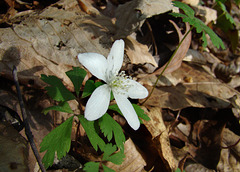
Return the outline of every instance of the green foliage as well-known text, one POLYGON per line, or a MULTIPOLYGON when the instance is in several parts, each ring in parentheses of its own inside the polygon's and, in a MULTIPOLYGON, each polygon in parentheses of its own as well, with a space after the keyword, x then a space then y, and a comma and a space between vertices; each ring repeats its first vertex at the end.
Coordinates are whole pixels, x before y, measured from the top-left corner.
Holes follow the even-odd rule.
POLYGON ((45 166, 45 168, 47 168, 53 164, 55 153, 57 154, 58 159, 60 159, 65 156, 68 151, 70 150, 71 140, 72 125, 73 119, 74 116, 73 116, 69 118, 63 123, 50 132, 48 135, 43 138, 43 140, 40 145, 41 146, 40 151, 41 152, 47 151, 44 156, 42 160, 45 166))
POLYGON ((69 102, 63 101, 65 102, 61 102, 56 106, 52 106, 44 109, 43 112, 45 115, 51 110, 54 110, 68 113, 73 114, 74 113, 68 103, 69 102))
POLYGON ((104 154, 102 160, 105 161, 109 161, 115 164, 119 165, 123 162, 123 158, 125 158, 124 152, 120 151, 116 153, 114 153, 117 149, 116 145, 112 145, 111 143, 107 144, 106 144, 104 148, 104 154))
MULTIPOLYGON (((103 150, 104 152, 103 156, 102 161, 109 161, 115 164, 119 165, 123 162, 125 157, 124 153, 120 151, 121 152, 116 152, 117 148, 116 145, 112 145, 111 143, 105 145, 103 150)), ((89 172, 98 172, 99 168, 100 162, 89 162, 85 164, 83 170, 89 172)), ((114 172, 114 170, 106 166, 101 162, 101 164, 103 168, 104 172, 114 172)))
MULTIPOLYGON (((132 104, 139 118, 140 117, 139 119, 141 124, 143 123, 141 119, 141 118, 147 121, 151 120, 150 119, 144 112, 141 108, 141 107, 136 104, 132 104)), ((118 106, 116 105, 118 104, 114 104, 114 105, 109 106, 109 109, 117 112, 122 115, 122 114, 118 106)))
POLYGON ((97 162, 88 162, 84 164, 84 166, 83 170, 87 172, 99 172, 99 164, 101 163, 97 162))
POLYGON ((85 98, 92 94, 95 89, 101 85, 103 85, 103 83, 101 82, 96 82, 95 84, 93 80, 87 80, 87 81, 84 88, 82 96, 82 98, 85 98))
POLYGON ((96 87, 93 80, 87 80, 83 91, 82 98, 88 97, 88 96, 92 94, 92 93, 96 88, 96 87))
POLYGON ((83 115, 79 115, 78 117, 89 139, 89 140, 91 143, 93 147, 97 152, 98 148, 98 147, 102 150, 104 150, 105 144, 105 143, 101 138, 96 131, 95 127, 94 125, 95 121, 89 121, 86 119, 85 119, 83 115))
POLYGON ((114 172, 116 171, 108 167, 103 164, 102 164, 104 172, 114 172))
POLYGON ((215 46, 218 48, 221 46, 222 49, 225 49, 225 47, 221 39, 208 27, 199 19, 194 16, 195 13, 194 10, 187 5, 181 2, 177 1, 173 1, 174 6, 175 6, 183 10, 185 14, 175 13, 171 13, 171 15, 177 17, 181 17, 183 20, 183 22, 188 22, 188 23, 196 28, 197 33, 201 33, 202 31, 202 36, 203 46, 206 47, 207 45, 207 40, 205 36, 205 34, 207 34, 209 35, 212 42, 214 46, 215 46))
POLYGON ((235 25, 235 21, 234 20, 227 10, 225 5, 223 5, 225 4, 220 1, 217 1, 217 3, 220 8, 223 12, 223 13, 226 17, 227 21, 228 19, 230 23, 234 25, 235 25))
POLYGON ((74 86, 75 91, 77 95, 78 96, 79 96, 80 88, 85 77, 87 73, 85 70, 78 67, 73 67, 73 70, 71 70, 67 72, 66 73, 67 77, 68 76, 72 82, 74 86))
POLYGON ((124 149, 125 136, 120 125, 108 114, 106 113, 104 116, 99 119, 99 124, 100 128, 103 133, 106 138, 107 136, 108 141, 111 141, 114 133, 114 137, 117 147, 119 147, 122 152, 124 149))
POLYGON ((146 121, 150 121, 151 119, 145 114, 143 109, 139 106, 136 104, 132 104, 137 114, 140 118, 139 117, 141 124, 142 122, 141 118, 146 121))
POLYGON ((67 101, 75 99, 75 96, 65 87, 60 79, 55 76, 47 76, 42 74, 41 77, 42 80, 50 85, 50 86, 45 87, 46 91, 47 89, 47 93, 53 100, 60 101, 67 101))

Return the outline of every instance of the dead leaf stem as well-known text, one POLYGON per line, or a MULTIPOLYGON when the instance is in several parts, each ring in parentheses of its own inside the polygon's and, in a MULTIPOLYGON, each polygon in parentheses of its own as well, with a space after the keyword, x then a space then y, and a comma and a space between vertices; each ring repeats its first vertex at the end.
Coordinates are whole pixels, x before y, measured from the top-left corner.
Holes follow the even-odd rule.
POLYGON ((181 40, 177 47, 173 53, 169 60, 160 74, 157 78, 151 91, 149 95, 143 103, 140 104, 143 105, 151 96, 157 84, 157 83, 163 74, 164 72, 165 71, 172 60, 179 48, 187 36, 191 31, 194 27, 195 26, 191 26, 191 27, 184 36, 181 40))
POLYGON ((156 44, 156 42, 153 35, 152 29, 150 24, 146 19, 146 23, 150 31, 150 34, 152 39, 155 52, 155 56, 156 55, 158 54, 158 50, 156 44))

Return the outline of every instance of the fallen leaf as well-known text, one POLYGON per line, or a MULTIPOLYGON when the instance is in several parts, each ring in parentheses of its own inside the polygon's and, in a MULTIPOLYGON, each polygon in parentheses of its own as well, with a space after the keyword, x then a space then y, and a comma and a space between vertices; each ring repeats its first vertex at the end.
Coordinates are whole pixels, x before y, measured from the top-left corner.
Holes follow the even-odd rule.
POLYGON ((164 13, 171 10, 172 6, 171 1, 167 0, 160 0, 162 1, 154 0, 134 0, 121 5, 119 5, 116 11, 116 23, 117 31, 114 37, 116 39, 122 38, 128 36, 142 26, 146 18, 152 17, 152 16, 164 13))
POLYGON ((133 171, 135 172, 139 172, 144 171, 144 166, 146 166, 146 163, 142 156, 136 147, 131 139, 130 138, 125 142, 124 147, 124 155, 126 156, 123 163, 121 165, 117 165, 110 162, 107 162, 106 165, 107 166, 110 168, 111 168, 116 171, 127 172, 133 171))
POLYGON ((172 171, 176 170, 177 166, 177 162, 173 155, 170 144, 169 139, 169 133, 168 135, 169 129, 167 128, 166 127, 162 118, 161 108, 157 107, 154 107, 149 110, 145 109, 147 108, 142 107, 145 111, 145 112, 149 117, 152 120, 148 121, 144 121, 144 124, 149 131, 151 133, 153 142, 155 145, 158 151, 159 156, 160 156, 166 166, 164 167, 170 171, 172 171))
MULTIPOLYGON (((23 83, 27 84, 30 80, 34 81, 34 85, 42 87, 46 85, 40 79, 40 74, 55 75, 62 79, 68 87, 73 88, 69 79, 65 74, 66 71, 70 70, 72 66, 81 66, 76 57, 78 53, 91 52, 99 53, 107 56, 112 43, 110 36, 106 33, 107 31, 97 26, 83 23, 88 19, 94 18, 82 12, 81 12, 75 0, 66 0, 64 1, 59 1, 57 5, 48 7, 38 15, 31 15, 20 23, 18 24, 14 24, 12 28, 0 28, 0 36, 1 40, 0 47, 0 71, 3 77, 11 77, 11 72, 13 65, 17 66, 19 74, 19 80, 23 83)), ((104 19, 111 23, 110 19, 105 17, 104 19)))
POLYGON ((156 67, 158 66, 154 58, 149 51, 148 47, 147 46, 142 44, 138 42, 134 39, 132 37, 128 36, 125 40, 126 48, 126 53, 129 58, 130 59, 132 64, 142 64, 149 63, 155 66, 156 67))
MULTIPOLYGON (((169 64, 164 73, 170 73, 177 69, 181 66, 182 62, 182 60, 185 56, 189 48, 191 41, 191 33, 189 33, 185 38, 182 43, 169 64)), ((179 42, 183 39, 184 35, 181 32, 180 28, 172 21, 169 21, 172 23, 176 30, 178 34, 179 38, 179 42)), ((153 73, 153 75, 157 75, 161 74, 161 73, 167 64, 165 64, 165 65, 158 69, 153 73)), ((189 31, 190 27, 188 23, 186 23, 186 29, 185 34, 189 31)))
MULTIPOLYGON (((144 105, 157 106, 163 108, 168 108, 174 110, 179 110, 183 108, 190 107, 205 107, 220 108, 224 108, 229 107, 230 103, 228 99, 235 95, 239 95, 238 92, 227 85, 220 82, 201 68, 202 67, 192 66, 189 64, 182 63, 182 66, 177 70, 171 73, 171 76, 174 78, 180 79, 179 84, 175 86, 161 87, 157 87, 153 92, 150 98, 146 101, 144 105), (186 77, 192 77, 192 82, 189 83, 182 80, 186 77)), ((152 87, 146 85, 146 87, 151 91, 152 87)))
POLYGON ((29 170, 28 167, 28 146, 27 142, 18 132, 18 131, 13 128, 10 124, 2 122, 0 122, 0 145, 1 143, 0 152, 1 156, 0 157, 0 171, 12 171, 25 172, 29 170))

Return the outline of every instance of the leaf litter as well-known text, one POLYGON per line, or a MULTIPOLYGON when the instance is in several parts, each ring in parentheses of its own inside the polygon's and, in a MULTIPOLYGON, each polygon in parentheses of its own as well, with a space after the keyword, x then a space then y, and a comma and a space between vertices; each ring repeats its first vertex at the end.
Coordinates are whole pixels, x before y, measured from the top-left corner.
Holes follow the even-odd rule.
MULTIPOLYGON (((231 147, 238 141, 239 135, 239 115, 232 112, 233 107, 238 110, 239 94, 238 90, 239 84, 235 84, 234 88, 229 84, 216 78, 215 73, 210 70, 215 64, 205 60, 200 65, 182 61, 189 49, 191 41, 191 35, 182 45, 159 82, 152 96, 142 107, 151 120, 144 121, 140 131, 135 134, 128 128, 124 127, 125 136, 129 139, 124 143, 126 157, 122 165, 118 166, 107 162, 105 165, 118 171, 131 171, 158 170, 173 171, 178 167, 187 171, 215 169, 222 171, 239 171, 239 154, 238 145, 231 147), (225 149, 222 147, 230 147, 225 149)), ((75 85, 72 85, 65 72, 76 66, 80 66, 76 58, 78 53, 87 52, 96 52, 106 56, 114 39, 119 38, 124 38, 127 45, 126 50, 126 63, 125 68, 129 71, 139 71, 143 64, 149 64, 154 67, 151 72, 140 75, 136 72, 134 77, 151 90, 157 76, 163 68, 157 63, 161 61, 161 56, 154 55, 154 40, 149 42, 141 40, 135 35, 139 30, 144 29, 144 22, 160 15, 172 9, 169 1, 164 1, 154 6, 157 1, 132 1, 119 6, 112 10, 117 19, 102 15, 101 10, 95 8, 91 1, 80 1, 80 8, 77 1, 71 0, 62 0, 38 13, 31 12, 21 20, 13 24, 12 28, 8 27, 0 27, 0 65, 1 77, 10 77, 12 66, 17 65, 19 72, 20 82, 26 86, 30 85, 30 81, 34 81, 34 86, 41 87, 46 86, 40 79, 40 75, 54 75, 63 80, 65 85, 73 92, 75 85), (155 11, 161 3, 165 3, 164 10, 155 11), (123 8, 125 11, 124 15, 131 17, 121 16, 123 8), (148 3, 152 5, 147 7, 148 3)), ((99 154, 88 146, 84 145, 86 149, 74 150, 88 161, 99 161, 99 154)), ((179 42, 184 34, 183 29, 187 30, 188 26, 181 26, 175 19, 172 23, 176 34, 175 38, 179 42)), ((61 113, 56 113, 58 121, 65 121, 66 117, 61 113)), ((89 144, 85 137, 86 133, 82 133, 82 143, 89 144)), ((219 57, 215 50, 208 53, 219 57)), ((30 101, 30 96, 26 91, 25 98, 30 101)), ((216 63, 228 64, 221 59, 216 63)), ((156 27, 150 22, 153 32, 156 27)), ((78 125, 73 120, 73 129, 78 125)), ((173 44, 167 47, 171 49, 177 44, 173 44)), ((78 130, 73 130, 72 135, 76 134, 78 130)), ((34 132, 35 138, 38 138, 38 133, 34 132)), ((79 108, 73 103, 75 110, 79 108)), ((39 123, 34 123, 39 129, 39 123)), ((238 76, 237 69, 234 75, 238 76)), ((157 46, 159 54, 161 49, 157 46)), ((79 142, 72 137, 73 141, 79 142)), ((212 50, 210 44, 208 49, 212 50)))

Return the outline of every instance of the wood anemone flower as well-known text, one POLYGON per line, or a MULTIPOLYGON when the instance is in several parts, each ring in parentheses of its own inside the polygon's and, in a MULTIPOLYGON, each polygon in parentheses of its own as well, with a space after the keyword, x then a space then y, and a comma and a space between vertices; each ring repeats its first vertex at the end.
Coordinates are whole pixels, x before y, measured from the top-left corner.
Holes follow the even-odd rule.
POLYGON ((85 118, 90 121, 96 120, 103 116, 106 112, 109 106, 110 100, 111 91, 112 91, 115 99, 120 110, 130 126, 135 130, 136 130, 140 127, 140 123, 137 115, 132 105, 128 99, 128 97, 135 99, 142 99, 147 97, 148 93, 147 89, 137 82, 133 80, 129 77, 125 75, 124 71, 119 73, 123 62, 124 50, 124 40, 116 40, 113 45, 107 58, 100 54, 94 53, 83 53, 78 55, 79 62, 85 67, 96 77, 104 81, 107 83, 96 88, 87 102, 84 114, 85 118))

